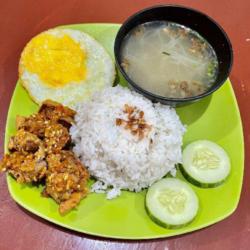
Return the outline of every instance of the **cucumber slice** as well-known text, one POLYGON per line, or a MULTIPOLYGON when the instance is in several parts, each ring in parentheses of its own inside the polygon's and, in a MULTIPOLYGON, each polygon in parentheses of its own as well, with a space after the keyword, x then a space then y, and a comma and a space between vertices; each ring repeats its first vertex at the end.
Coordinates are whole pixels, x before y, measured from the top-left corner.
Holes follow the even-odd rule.
POLYGON ((229 174, 231 169, 230 164, 230 160, 227 154, 224 149, 215 143, 207 140, 199 140, 190 144, 184 149, 183 154, 183 163, 180 167, 180 169, 185 178, 193 184, 200 187, 206 188, 210 188, 215 187, 219 185, 225 181, 229 174))
POLYGON ((189 185, 182 181, 178 179, 174 178, 165 178, 153 184, 148 190, 146 197, 145 203, 146 209, 151 219, 161 226, 167 228, 178 228, 183 226, 191 222, 197 214, 199 205, 198 199, 195 193, 189 185))

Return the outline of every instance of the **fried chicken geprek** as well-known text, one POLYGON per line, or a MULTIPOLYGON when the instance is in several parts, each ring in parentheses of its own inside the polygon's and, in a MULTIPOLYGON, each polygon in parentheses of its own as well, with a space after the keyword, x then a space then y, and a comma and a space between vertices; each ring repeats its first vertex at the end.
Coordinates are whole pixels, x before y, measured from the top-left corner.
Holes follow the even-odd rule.
POLYGON ((78 205, 82 198, 88 194, 87 183, 89 176, 88 171, 76 157, 70 149, 71 137, 70 139, 69 129, 74 122, 75 111, 51 100, 46 100, 41 106, 37 114, 34 114, 28 117, 17 116, 16 121, 16 127, 17 131, 16 135, 12 136, 9 141, 8 146, 9 153, 4 156, 0 163, 0 170, 6 171, 10 174, 20 183, 39 183, 45 179, 45 187, 43 192, 43 196, 52 197, 59 205, 59 213, 63 215, 78 205))
POLYGON ((88 190, 86 186, 89 175, 86 169, 82 165, 80 161, 76 158, 73 152, 61 150, 60 153, 53 154, 47 155, 48 168, 46 180, 46 186, 44 190, 43 194, 47 196, 51 196, 59 204, 59 210, 61 214, 63 214, 70 210, 78 204, 82 198, 86 196, 88 190))

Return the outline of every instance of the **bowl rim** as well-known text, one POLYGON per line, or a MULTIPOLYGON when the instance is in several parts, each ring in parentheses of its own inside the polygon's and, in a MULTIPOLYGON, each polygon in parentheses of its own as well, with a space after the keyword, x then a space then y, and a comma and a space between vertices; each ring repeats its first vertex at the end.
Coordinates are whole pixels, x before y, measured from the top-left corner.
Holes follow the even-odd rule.
POLYGON ((119 70, 122 74, 125 79, 136 91, 141 92, 150 97, 156 100, 160 100, 164 102, 172 102, 181 103, 198 100, 211 94, 221 87, 226 81, 232 69, 234 59, 233 50, 232 44, 227 34, 220 24, 212 18, 207 14, 199 10, 189 7, 183 5, 173 4, 161 4, 157 5, 154 5, 140 10, 136 12, 127 18, 123 23, 119 29, 115 38, 114 49, 114 55, 116 64, 119 70), (230 61, 228 65, 227 72, 220 82, 215 81, 213 85, 205 92, 201 94, 189 97, 180 98, 166 97, 158 95, 144 89, 134 82, 127 74, 123 69, 123 68, 119 62, 118 59, 120 52, 117 48, 118 38, 119 35, 126 26, 137 16, 143 13, 158 8, 177 8, 182 9, 196 13, 200 14, 206 18, 212 23, 217 26, 220 31, 224 37, 227 44, 229 48, 230 56, 230 61))

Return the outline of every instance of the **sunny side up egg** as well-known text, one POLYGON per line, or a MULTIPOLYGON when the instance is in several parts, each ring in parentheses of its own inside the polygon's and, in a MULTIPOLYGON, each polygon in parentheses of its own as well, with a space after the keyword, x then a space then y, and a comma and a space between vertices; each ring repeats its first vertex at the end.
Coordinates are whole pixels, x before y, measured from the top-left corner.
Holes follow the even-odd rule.
POLYGON ((115 76, 115 66, 110 56, 105 50, 94 38, 83 32, 76 30, 55 28, 44 32, 36 36, 27 44, 22 53, 19 65, 19 77, 23 86, 24 86, 34 101, 39 104, 48 98, 73 108, 80 102, 90 98, 94 92, 102 89, 107 86, 112 86, 115 76))

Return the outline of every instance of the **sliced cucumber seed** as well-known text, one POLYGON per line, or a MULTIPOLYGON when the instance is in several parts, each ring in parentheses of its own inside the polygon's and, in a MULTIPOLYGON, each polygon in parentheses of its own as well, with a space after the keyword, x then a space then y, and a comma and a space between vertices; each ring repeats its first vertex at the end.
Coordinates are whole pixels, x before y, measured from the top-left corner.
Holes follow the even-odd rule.
POLYGON ((151 186, 148 190, 145 201, 146 210, 151 219, 157 223, 157 224, 166 228, 178 228, 188 224, 194 219, 197 214, 199 206, 198 198, 195 193, 189 185, 183 181, 176 178, 165 178, 158 181, 151 186))
POLYGON ((159 192, 158 199, 161 204, 166 207, 167 210, 172 214, 179 214, 183 212, 185 208, 185 204, 187 200, 187 198, 186 194, 182 191, 177 191, 169 188, 165 188, 167 189, 164 189, 159 192))
POLYGON ((216 187, 224 182, 229 175, 231 167, 230 160, 225 150, 220 146, 213 142, 206 140, 198 140, 187 145, 183 151, 183 162, 180 168, 183 175, 188 181, 197 186, 205 188, 211 188, 216 187))
POLYGON ((219 167, 220 161, 219 157, 215 155, 212 151, 207 148, 202 148, 200 149, 194 153, 193 159, 192 162, 194 166, 200 169, 214 169, 219 167))

